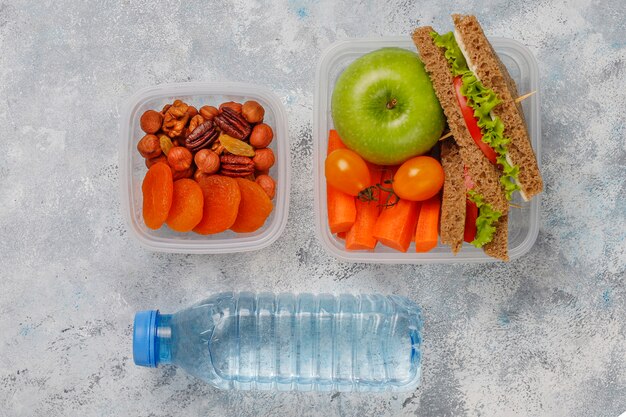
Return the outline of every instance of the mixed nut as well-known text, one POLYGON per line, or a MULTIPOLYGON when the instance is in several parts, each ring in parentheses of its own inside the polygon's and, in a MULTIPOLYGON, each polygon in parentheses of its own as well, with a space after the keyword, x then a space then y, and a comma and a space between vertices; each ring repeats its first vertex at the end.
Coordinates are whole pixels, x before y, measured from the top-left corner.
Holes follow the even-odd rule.
POLYGON ((260 103, 250 100, 242 104, 233 101, 222 103, 217 107, 206 105, 198 108, 176 99, 173 103, 165 105, 161 111, 148 110, 140 117, 140 127, 146 134, 138 141, 137 150, 145 159, 145 164, 148 170, 142 186, 144 197, 143 216, 147 226, 154 229, 166 223, 174 230, 181 232, 192 231, 202 234, 218 233, 228 229, 238 232, 251 232, 262 226, 273 209, 271 201, 275 195, 277 182, 268 174, 275 162, 274 152, 269 148, 274 136, 272 128, 263 121, 266 112, 260 103))
POLYGON ((187 178, 197 178, 208 175, 217 174, 232 177, 243 177, 254 181, 261 176, 260 184, 272 199, 274 195, 275 182, 268 174, 275 161, 274 152, 268 148, 274 137, 272 127, 262 122, 266 111, 258 102, 250 100, 242 104, 232 101, 223 103, 218 107, 206 105, 198 109, 180 100, 176 100, 171 104, 166 104, 161 111, 149 110, 142 115, 140 121, 141 129, 147 134, 138 142, 137 149, 145 159, 148 168, 158 162, 165 162, 171 167, 174 179, 187 178))

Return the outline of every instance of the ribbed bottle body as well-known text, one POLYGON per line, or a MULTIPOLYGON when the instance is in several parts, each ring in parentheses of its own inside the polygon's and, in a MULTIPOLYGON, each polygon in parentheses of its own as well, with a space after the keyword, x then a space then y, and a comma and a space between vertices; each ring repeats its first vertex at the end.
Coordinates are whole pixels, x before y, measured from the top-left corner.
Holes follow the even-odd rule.
POLYGON ((419 383, 421 367, 421 335, 422 325, 419 307, 403 297, 375 295, 333 295, 250 293, 218 293, 204 301, 173 315, 171 321, 171 361, 196 376, 222 389, 256 389, 346 391, 405 391, 414 389, 419 383))

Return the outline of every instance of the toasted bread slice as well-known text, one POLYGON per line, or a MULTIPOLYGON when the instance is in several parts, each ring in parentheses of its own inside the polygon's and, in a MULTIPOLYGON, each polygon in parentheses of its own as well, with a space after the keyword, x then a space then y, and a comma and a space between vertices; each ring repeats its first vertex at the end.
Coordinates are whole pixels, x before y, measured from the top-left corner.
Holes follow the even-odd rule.
POLYGON ((506 213, 501 216, 496 224, 496 231, 491 242, 485 245, 483 249, 486 254, 492 257, 505 261, 509 261, 508 248, 508 213, 506 213))
POLYGON ((503 192, 499 181, 500 175, 499 169, 489 162, 471 136, 464 121, 455 93, 452 76, 442 49, 435 45, 430 33, 434 30, 429 25, 415 30, 412 37, 431 80, 437 96, 444 111, 450 129, 459 147, 459 151, 464 163, 467 167, 474 182, 476 191, 490 204, 493 209, 503 213, 508 212, 508 203, 503 192))
POLYGON ((440 229, 441 243, 450 245, 453 253, 456 254, 463 246, 466 212, 466 191, 464 177, 464 165, 460 154, 459 147, 455 142, 453 138, 445 139, 441 144, 441 161, 445 176, 442 199, 440 229))
POLYGON ((536 157, 529 139, 526 125, 521 106, 513 100, 518 97, 517 89, 506 68, 498 57, 493 48, 485 36, 481 26, 475 16, 452 14, 455 27, 455 36, 464 54, 470 68, 487 88, 492 89, 502 102, 493 109, 493 113, 504 122, 504 135, 511 139, 508 149, 508 158, 512 164, 519 167, 519 183, 522 197, 527 201, 542 191, 543 183, 536 157))

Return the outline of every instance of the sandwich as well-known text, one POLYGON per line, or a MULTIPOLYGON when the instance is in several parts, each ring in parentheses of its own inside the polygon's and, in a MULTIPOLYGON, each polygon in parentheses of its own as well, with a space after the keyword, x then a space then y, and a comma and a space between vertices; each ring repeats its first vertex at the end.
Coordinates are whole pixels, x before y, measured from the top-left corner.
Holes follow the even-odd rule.
POLYGON ((468 171, 460 152, 460 147, 452 137, 441 142, 441 161, 445 176, 442 195, 440 229, 441 242, 450 246, 453 253, 458 253, 462 246, 464 241, 483 249, 486 254, 495 258, 508 261, 508 212, 498 212, 487 202, 483 196, 475 191, 476 185, 468 171))
POLYGON ((441 218, 441 242, 451 246, 453 253, 457 253, 468 236, 464 236, 466 221, 475 221, 476 231, 470 243, 497 259, 508 260, 508 218, 509 202, 517 191, 526 202, 542 191, 543 185, 536 158, 529 139, 521 105, 515 101, 518 93, 514 82, 487 39, 475 16, 453 15, 454 31, 441 35, 428 26, 415 29, 413 39, 428 73, 447 120, 452 138, 442 141, 441 158, 445 174, 441 218))

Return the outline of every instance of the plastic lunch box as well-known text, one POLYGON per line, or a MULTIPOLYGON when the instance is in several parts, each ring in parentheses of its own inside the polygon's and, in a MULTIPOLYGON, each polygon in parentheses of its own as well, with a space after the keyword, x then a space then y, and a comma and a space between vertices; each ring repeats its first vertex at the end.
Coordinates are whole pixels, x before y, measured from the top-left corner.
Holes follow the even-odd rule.
POLYGON ((249 251, 260 249, 271 244, 280 236, 286 225, 288 213, 290 182, 290 170, 287 117, 283 106, 278 97, 267 89, 254 85, 238 83, 192 83, 164 84, 143 89, 134 94, 126 103, 121 123, 120 160, 120 177, 122 197, 122 207, 133 235, 142 245, 151 250, 165 252, 206 254, 211 253, 225 253, 249 251), (269 174, 277 181, 276 195, 273 201, 274 209, 264 226, 252 233, 239 234, 229 231, 213 235, 201 235, 194 233, 179 233, 170 229, 165 225, 157 230, 149 229, 144 223, 142 217, 142 197, 141 184, 147 171, 143 158, 136 149, 137 143, 144 134, 140 129, 139 120, 144 111, 151 109, 159 109, 176 99, 180 99, 199 108, 203 105, 218 105, 223 102, 232 101, 243 102, 247 100, 257 100, 265 109, 264 121, 274 129, 274 139, 269 147, 275 152, 276 161, 269 174))
MULTIPOLYGON (((448 246, 440 244, 428 253, 416 253, 413 244, 405 254, 379 244, 373 251, 349 251, 345 249, 344 241, 331 234, 328 224, 325 180, 324 175, 324 162, 327 151, 328 131, 333 128, 330 107, 332 92, 336 81, 341 72, 353 61, 364 54, 383 47, 400 47, 415 51, 416 49, 410 38, 406 36, 342 41, 333 44, 324 51, 318 65, 316 77, 316 90, 314 108, 314 187, 316 232, 323 246, 334 256, 344 261, 380 263, 471 263, 496 261, 481 250, 466 243, 455 257, 448 246)), ((526 204, 516 192, 513 203, 523 207, 520 209, 511 207, 509 215, 509 255, 511 260, 518 258, 530 250, 537 239, 540 203, 540 197, 536 197, 530 202, 526 204)), ((490 38, 492 45, 516 82, 520 94, 532 91, 538 91, 538 72, 536 60, 528 49, 516 41, 502 38, 490 38)), ((540 164, 541 156, 540 98, 538 93, 523 101, 523 107, 532 144, 540 164)))

